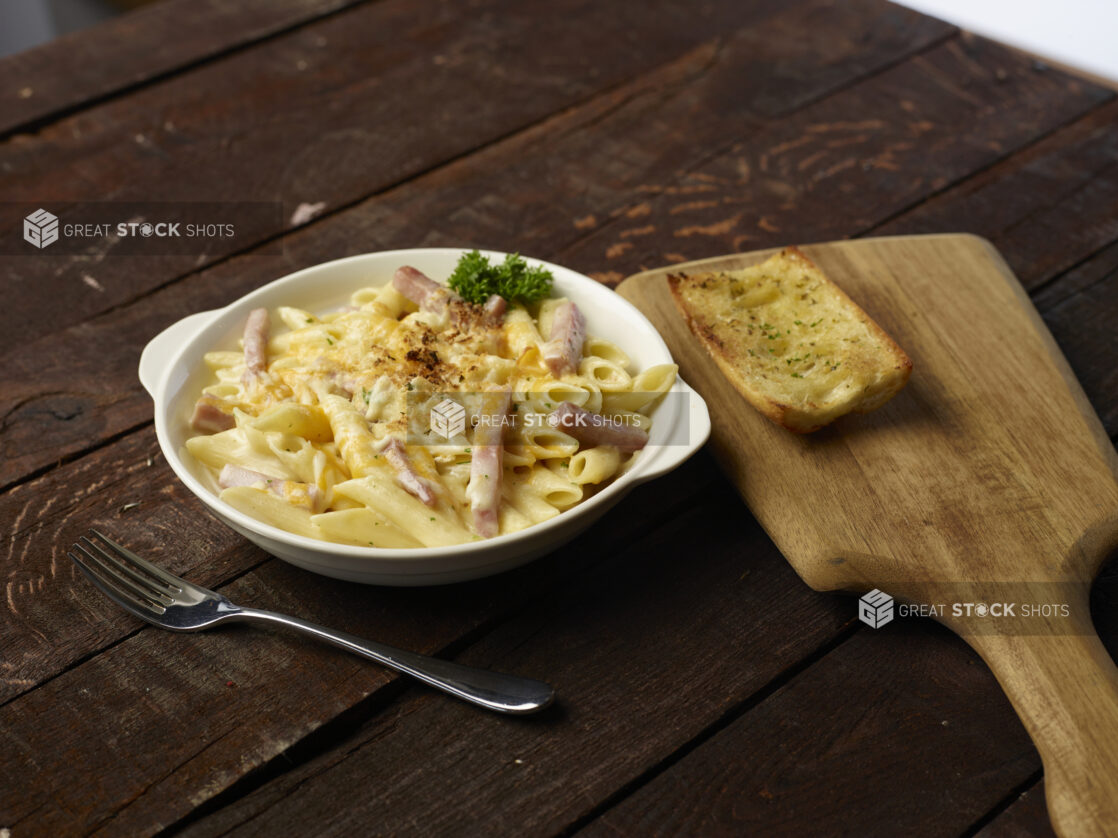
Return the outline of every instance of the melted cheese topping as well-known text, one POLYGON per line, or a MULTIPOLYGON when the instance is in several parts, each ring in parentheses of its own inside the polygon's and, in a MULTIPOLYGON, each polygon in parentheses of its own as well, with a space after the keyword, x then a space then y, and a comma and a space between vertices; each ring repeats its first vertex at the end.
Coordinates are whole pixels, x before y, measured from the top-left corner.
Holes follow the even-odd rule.
POLYGON ((611 342, 588 337, 579 371, 555 378, 541 360, 539 327, 560 300, 546 300, 535 313, 513 305, 498 325, 487 325, 480 308, 455 300, 438 313, 419 309, 389 285, 357 291, 346 310, 320 315, 287 306, 273 312, 266 373, 248 376, 242 352, 210 352, 205 358, 218 380, 203 392, 236 417, 236 428, 187 440, 187 450, 215 476, 227 463, 255 471, 269 479, 224 489, 221 498, 264 522, 310 537, 369 546, 441 546, 475 539, 470 509, 484 501, 482 487, 470 484, 473 430, 482 417, 485 393, 496 389, 510 391, 512 404, 504 434, 499 517, 499 533, 512 532, 554 516, 582 500, 626 468, 633 456, 595 448, 581 449, 577 440, 545 422, 524 421, 528 415, 545 417, 566 400, 598 414, 627 414, 647 429, 651 420, 642 412, 675 381, 672 364, 634 375, 627 355, 611 342), (460 407, 464 429, 455 433, 438 433, 432 412, 449 397, 460 407), (385 452, 389 443, 405 445, 410 478, 401 480, 398 462, 385 452), (318 492, 273 491, 278 479, 317 488, 318 492), (425 504, 415 492, 416 481, 431 488, 436 502, 425 504), (579 456, 572 476, 571 459, 579 456))

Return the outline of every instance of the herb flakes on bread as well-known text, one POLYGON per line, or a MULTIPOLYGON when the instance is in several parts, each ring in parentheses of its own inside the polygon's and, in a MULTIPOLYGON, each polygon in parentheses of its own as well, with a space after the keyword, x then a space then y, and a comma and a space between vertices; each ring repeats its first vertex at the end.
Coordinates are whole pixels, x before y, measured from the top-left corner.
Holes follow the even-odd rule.
POLYGON ((812 432, 849 412, 867 412, 883 405, 905 385, 913 365, 903 350, 799 249, 790 246, 762 263, 739 271, 668 276, 671 293, 693 332, 700 338, 725 375, 755 408, 777 424, 799 433, 812 432))

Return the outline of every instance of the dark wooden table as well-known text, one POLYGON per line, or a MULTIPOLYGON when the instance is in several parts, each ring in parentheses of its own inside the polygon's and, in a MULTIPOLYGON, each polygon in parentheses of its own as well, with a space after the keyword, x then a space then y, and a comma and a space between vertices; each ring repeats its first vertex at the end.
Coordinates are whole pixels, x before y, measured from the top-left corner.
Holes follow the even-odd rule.
MULTIPOLYGON (((7 202, 282 201, 283 222, 182 257, 3 255, 0 510, 6 534, 0 655, 0 835, 72 835, 659 834, 1048 835, 1040 759, 990 674, 961 641, 928 620, 875 632, 856 623, 853 598, 809 591, 777 552, 706 453, 632 496, 590 534, 533 565, 489 580, 435 589, 370 588, 313 576, 268 556, 210 517, 169 471, 154 440, 151 403, 135 377, 139 350, 160 329, 190 312, 217 307, 290 270, 354 253, 424 245, 481 245, 548 258, 612 283, 647 266, 781 244, 894 233, 970 231, 992 239, 1028 289, 1111 434, 1118 431, 1118 104, 1113 93, 1007 48, 879 0, 784 0, 634 3, 413 0, 169 0, 104 26, 0 61, 0 199, 7 202), (64 547, 95 524, 178 572, 244 601, 428 653, 548 679, 559 689, 559 706, 538 717, 505 719, 463 705, 344 653, 287 635, 246 629, 177 636, 146 627, 103 599, 69 566, 64 547), (290 222, 300 204, 317 208, 313 219, 290 222)), ((1111 649, 1118 647, 1118 575, 1104 572, 1093 593, 1096 620, 1111 649)))

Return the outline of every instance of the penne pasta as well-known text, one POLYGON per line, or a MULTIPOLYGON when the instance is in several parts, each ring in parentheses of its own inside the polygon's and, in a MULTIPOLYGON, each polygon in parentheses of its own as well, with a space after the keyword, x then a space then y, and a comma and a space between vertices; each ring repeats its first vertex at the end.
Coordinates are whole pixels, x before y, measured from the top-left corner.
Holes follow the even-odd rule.
POLYGON ((614 441, 611 423, 638 429, 616 439, 647 439, 649 407, 675 382, 675 366, 663 365, 636 372, 629 357, 614 343, 585 333, 584 315, 567 299, 547 299, 531 310, 494 296, 473 306, 413 268, 401 268, 391 283, 357 290, 346 307, 320 313, 293 306, 254 312, 239 351, 217 350, 204 355, 212 379, 199 395, 186 448, 228 504, 262 522, 309 538, 376 548, 437 548, 521 530, 559 515, 623 471, 639 446, 614 441), (595 416, 599 424, 567 429, 560 421, 580 421, 595 416))
POLYGON ((579 485, 592 484, 598 484, 610 479, 618 472, 621 462, 621 457, 618 447, 611 445, 604 445, 581 450, 571 457, 568 467, 569 480, 579 485))

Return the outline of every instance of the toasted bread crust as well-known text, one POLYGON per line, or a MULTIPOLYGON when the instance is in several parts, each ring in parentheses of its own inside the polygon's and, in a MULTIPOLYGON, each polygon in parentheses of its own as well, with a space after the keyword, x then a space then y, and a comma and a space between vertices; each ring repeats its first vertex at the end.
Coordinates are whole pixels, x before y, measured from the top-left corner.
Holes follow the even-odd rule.
POLYGON ((714 274, 668 275, 671 294, 692 330, 700 339, 715 362, 747 401, 770 420, 800 434, 814 431, 849 412, 867 412, 883 405, 905 385, 913 363, 895 341, 796 247, 788 247, 759 265, 738 271, 714 274))

